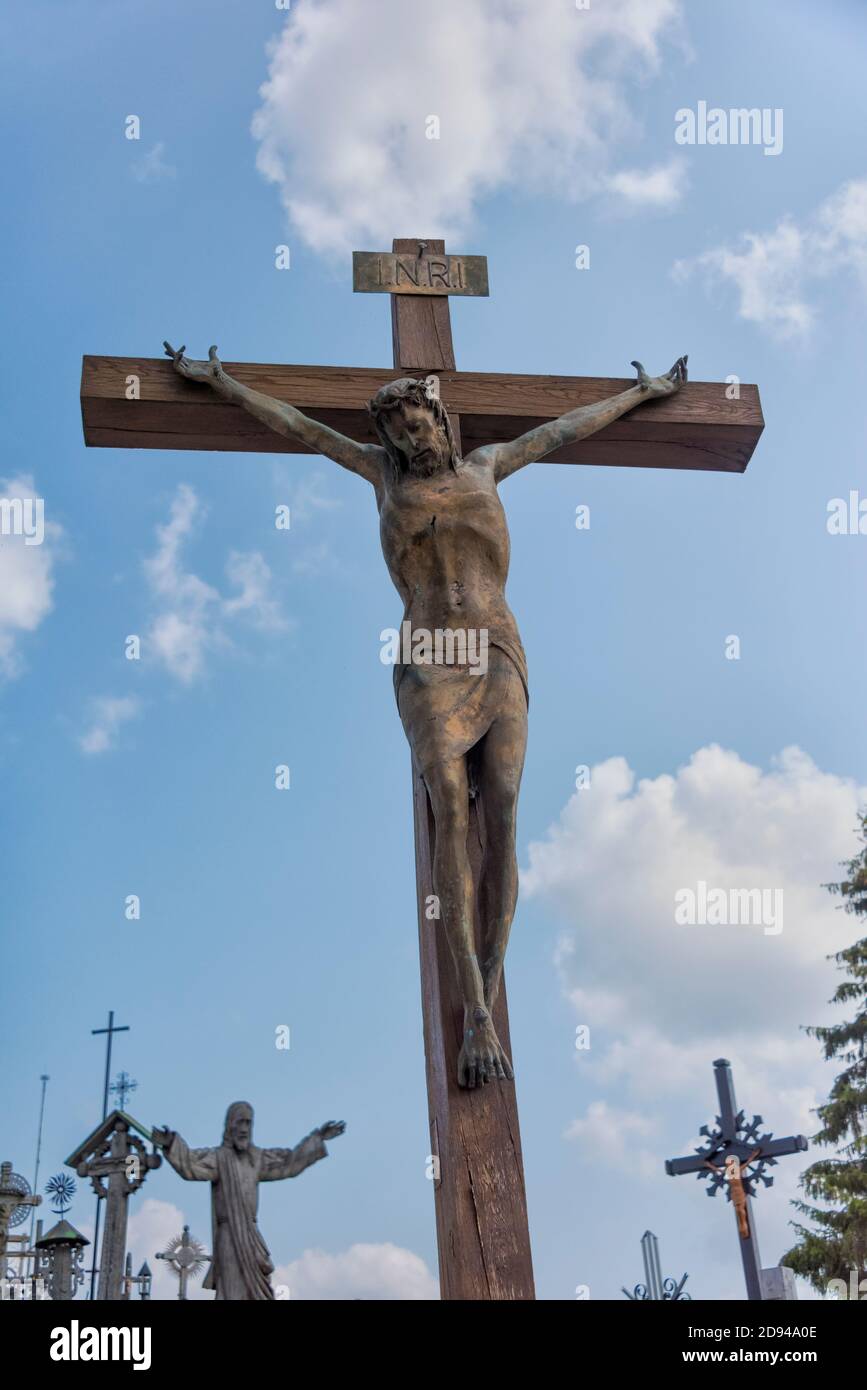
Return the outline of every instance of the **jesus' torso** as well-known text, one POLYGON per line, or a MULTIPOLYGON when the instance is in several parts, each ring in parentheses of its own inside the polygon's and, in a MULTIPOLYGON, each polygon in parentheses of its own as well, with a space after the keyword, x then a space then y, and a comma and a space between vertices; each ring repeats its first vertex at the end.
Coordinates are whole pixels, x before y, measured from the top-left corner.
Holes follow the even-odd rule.
POLYGON ((510 543, 507 522, 490 464, 462 461, 456 471, 449 466, 429 477, 406 475, 392 479, 384 467, 382 485, 377 489, 382 550, 390 575, 404 603, 404 617, 414 630, 488 631, 490 643, 509 650, 525 679, 525 661, 517 624, 504 595, 510 560, 510 543))

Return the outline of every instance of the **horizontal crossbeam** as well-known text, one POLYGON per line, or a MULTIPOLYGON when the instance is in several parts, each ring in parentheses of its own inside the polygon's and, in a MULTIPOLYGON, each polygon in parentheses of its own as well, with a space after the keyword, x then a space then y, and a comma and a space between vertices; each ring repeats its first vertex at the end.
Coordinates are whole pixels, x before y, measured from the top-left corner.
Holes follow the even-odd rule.
MULTIPOLYGON (((804 1135, 798 1135, 771 1140, 764 1144, 749 1142, 730 1144, 726 1147, 731 1151, 738 1154, 743 1150, 745 1159, 749 1154, 755 1154, 755 1160, 774 1158, 807 1150, 808 1144, 804 1135)), ((668 1175, 680 1175, 707 1170, 708 1155, 697 1154, 666 1161, 665 1170, 668 1175)))
MULTIPOLYGON (((222 400, 205 387, 181 379, 166 359, 84 356, 81 387, 82 417, 86 444, 97 447, 284 453, 309 453, 302 443, 275 434, 239 407, 222 400)), ((756 385, 740 385, 740 399, 728 400, 722 383, 689 382, 676 396, 648 402, 589 439, 554 452, 545 461, 601 465, 743 472, 765 425, 756 385)), ((634 380, 443 371, 439 374, 441 398, 449 412, 459 415, 464 454, 483 444, 504 442, 580 406, 612 396, 634 384, 634 380)), ((365 405, 384 382, 395 379, 395 368, 350 368, 225 362, 226 370, 245 385, 291 403, 312 417, 359 441, 376 442, 365 405)))

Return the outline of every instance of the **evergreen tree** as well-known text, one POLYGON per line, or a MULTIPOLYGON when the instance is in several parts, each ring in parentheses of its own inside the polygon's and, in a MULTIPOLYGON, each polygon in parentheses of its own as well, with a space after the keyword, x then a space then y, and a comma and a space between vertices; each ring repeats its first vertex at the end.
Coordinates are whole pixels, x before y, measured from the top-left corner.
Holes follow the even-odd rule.
MULTIPOLYGON (((835 1149, 835 1157, 815 1162, 801 1175, 800 1183, 809 1201, 794 1201, 796 1209, 813 1223, 814 1230, 792 1221, 800 1240, 781 1261, 824 1293, 830 1279, 842 1279, 849 1290, 851 1270, 856 1272, 858 1284, 867 1277, 867 935, 831 957, 848 977, 839 985, 831 1001, 854 1008, 854 1020, 827 1027, 812 1027, 805 1030, 822 1043, 825 1059, 840 1058, 846 1067, 836 1078, 827 1103, 816 1110, 823 1125, 813 1142, 835 1149), (812 1205, 817 1201, 829 1204, 823 1208, 812 1205)), ((843 900, 843 910, 867 921, 867 812, 860 817, 861 851, 846 864, 843 882, 824 885, 843 900)))

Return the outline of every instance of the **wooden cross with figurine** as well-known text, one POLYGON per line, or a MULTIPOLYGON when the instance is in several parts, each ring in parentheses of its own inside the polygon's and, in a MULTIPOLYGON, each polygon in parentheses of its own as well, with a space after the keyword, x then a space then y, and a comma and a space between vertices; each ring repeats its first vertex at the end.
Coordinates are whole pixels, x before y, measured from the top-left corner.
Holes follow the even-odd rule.
POLYGON ((520 467, 543 458, 551 462, 743 472, 764 425, 756 386, 688 382, 685 356, 662 377, 650 377, 638 362, 634 380, 456 372, 447 296, 488 294, 485 257, 446 255, 442 240, 395 239, 391 253, 355 253, 354 289, 391 294, 394 369, 221 363, 214 347, 201 363, 165 344, 171 359, 84 357, 81 395, 85 442, 90 446, 322 454, 374 486, 384 557, 404 605, 404 646, 395 662, 395 698, 412 753, 421 988, 441 1290, 443 1299, 533 1299, 534 1289, 503 965, 518 889, 515 822, 527 727, 527 669, 520 636, 505 597, 510 541, 497 485, 520 467))

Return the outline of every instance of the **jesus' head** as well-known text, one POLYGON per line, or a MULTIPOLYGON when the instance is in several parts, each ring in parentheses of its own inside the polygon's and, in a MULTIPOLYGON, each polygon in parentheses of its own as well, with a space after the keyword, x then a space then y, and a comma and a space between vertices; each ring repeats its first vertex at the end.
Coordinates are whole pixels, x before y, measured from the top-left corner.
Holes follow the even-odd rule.
POLYGON ((248 1102, 236 1102, 228 1107, 225 1120, 223 1141, 224 1145, 230 1145, 240 1152, 248 1150, 252 1139, 253 1109, 248 1102))
POLYGON ((447 413, 438 396, 432 394, 424 380, 403 377, 384 386, 368 404, 368 409, 379 437, 399 476, 427 477, 448 467, 456 468, 458 463, 457 449, 447 413))

